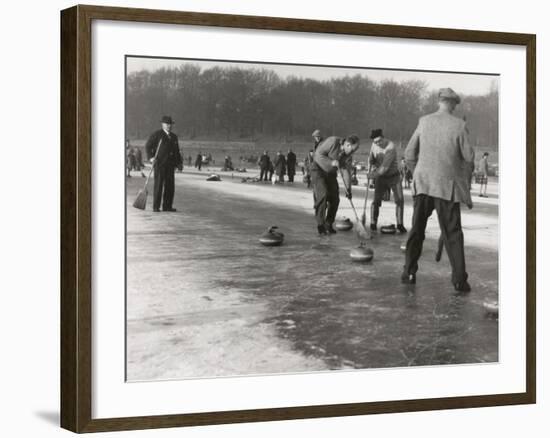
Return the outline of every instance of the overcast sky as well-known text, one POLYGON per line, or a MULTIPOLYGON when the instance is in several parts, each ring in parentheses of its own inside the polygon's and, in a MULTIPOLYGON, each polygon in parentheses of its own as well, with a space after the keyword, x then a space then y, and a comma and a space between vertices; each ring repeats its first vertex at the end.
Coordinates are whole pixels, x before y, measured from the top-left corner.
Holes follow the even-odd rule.
POLYGON ((498 82, 498 76, 492 75, 414 71, 390 70, 359 68, 343 68, 337 67, 269 64, 189 60, 127 57, 127 73, 144 70, 153 71, 163 67, 175 67, 186 64, 194 64, 200 66, 203 70, 216 66, 232 66, 244 68, 263 68, 275 71, 282 78, 293 76, 322 80, 358 74, 366 76, 373 80, 378 81, 386 79, 392 79, 399 82, 410 80, 421 80, 426 82, 430 91, 445 87, 451 87, 458 93, 464 95, 476 95, 488 93, 493 82, 498 82))

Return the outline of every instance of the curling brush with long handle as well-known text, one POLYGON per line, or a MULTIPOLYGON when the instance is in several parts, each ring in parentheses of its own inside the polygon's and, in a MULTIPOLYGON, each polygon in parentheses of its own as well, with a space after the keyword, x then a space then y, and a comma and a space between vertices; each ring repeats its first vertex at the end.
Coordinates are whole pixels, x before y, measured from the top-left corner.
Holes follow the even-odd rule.
POLYGON ((162 141, 162 138, 161 138, 157 147, 151 168, 147 176, 143 189, 139 191, 133 204, 133 208, 134 207, 138 209, 145 210, 147 201, 148 194, 147 185, 154 168, 154 165, 160 149, 162 141))
MULTIPOLYGON (((364 226, 361 222, 354 205, 352 199, 348 198, 356 219, 356 230, 361 242, 366 239, 370 239, 370 235, 367 231, 364 226)), ((345 188, 347 192, 350 192, 350 188, 348 188, 343 173, 341 169, 339 169, 345 188)))

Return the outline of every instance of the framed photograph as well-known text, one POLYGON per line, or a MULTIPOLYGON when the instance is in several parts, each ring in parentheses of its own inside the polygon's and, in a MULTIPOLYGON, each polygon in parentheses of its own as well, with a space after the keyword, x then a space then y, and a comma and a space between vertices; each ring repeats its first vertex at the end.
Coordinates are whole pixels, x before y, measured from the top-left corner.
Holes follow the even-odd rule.
POLYGON ((78 433, 536 403, 535 330, 536 201, 535 146, 535 35, 511 33, 75 5, 61 13, 61 426, 78 433))

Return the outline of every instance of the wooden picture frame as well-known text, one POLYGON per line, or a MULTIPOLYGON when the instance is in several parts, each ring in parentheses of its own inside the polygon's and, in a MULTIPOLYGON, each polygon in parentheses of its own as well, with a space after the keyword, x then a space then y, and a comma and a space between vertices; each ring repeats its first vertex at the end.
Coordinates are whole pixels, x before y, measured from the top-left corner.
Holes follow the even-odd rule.
POLYGON ((310 20, 282 18, 87 6, 76 6, 61 12, 61 427, 76 432, 91 432, 298 419, 461 408, 536 403, 536 153, 535 149, 536 129, 536 35, 525 34, 310 20), (92 113, 91 73, 92 69, 92 24, 93 20, 104 20, 288 31, 378 37, 485 43, 522 46, 526 48, 526 76, 527 80, 526 107, 527 182, 526 241, 526 391, 518 393, 472 396, 307 406, 215 412, 99 419, 92 418, 92 218, 92 159, 91 155, 92 113))

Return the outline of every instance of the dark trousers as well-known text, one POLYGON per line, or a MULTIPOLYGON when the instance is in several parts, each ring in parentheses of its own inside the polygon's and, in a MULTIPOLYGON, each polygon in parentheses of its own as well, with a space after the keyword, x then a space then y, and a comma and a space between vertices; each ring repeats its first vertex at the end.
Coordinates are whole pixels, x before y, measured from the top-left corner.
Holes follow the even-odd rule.
POLYGON ((175 190, 174 175, 174 168, 170 166, 164 166, 159 168, 155 167, 154 176, 153 206, 154 209, 160 209, 162 199, 162 206, 163 210, 172 208, 175 190))
POLYGON ((418 261, 421 256, 427 221, 435 208, 437 213, 441 232, 446 250, 452 267, 452 280, 453 284, 467 280, 468 276, 466 272, 464 249, 464 240, 461 223, 461 218, 460 203, 433 197, 424 194, 420 194, 414 197, 414 206, 412 226, 408 236, 406 247, 406 259, 403 273, 414 274, 418 271, 418 261))
POLYGON ((262 167, 260 171, 260 181, 267 181, 268 169, 269 168, 262 167))
POLYGON ((295 166, 290 166, 290 164, 287 168, 288 180, 288 182, 294 182, 294 177, 296 173, 295 166))
POLYGON ((375 180, 375 187, 374 198, 373 203, 380 206, 384 197, 384 194, 391 190, 394 196, 394 201, 396 205, 403 205, 404 201, 404 197, 403 192, 402 185, 400 177, 394 177, 386 178, 382 176, 375 180))
POLYGON ((312 169, 311 174, 311 178, 313 186, 314 206, 317 225, 320 226, 333 223, 335 219, 339 204, 339 185, 338 185, 336 173, 328 173, 320 169, 312 169))
POLYGON ((371 223, 375 225, 377 224, 379 215, 379 209, 385 194, 390 190, 393 192, 394 200, 396 207, 396 221, 398 225, 403 225, 403 219, 404 197, 401 179, 399 174, 389 177, 380 176, 375 181, 375 186, 374 199, 371 205, 371 223))

